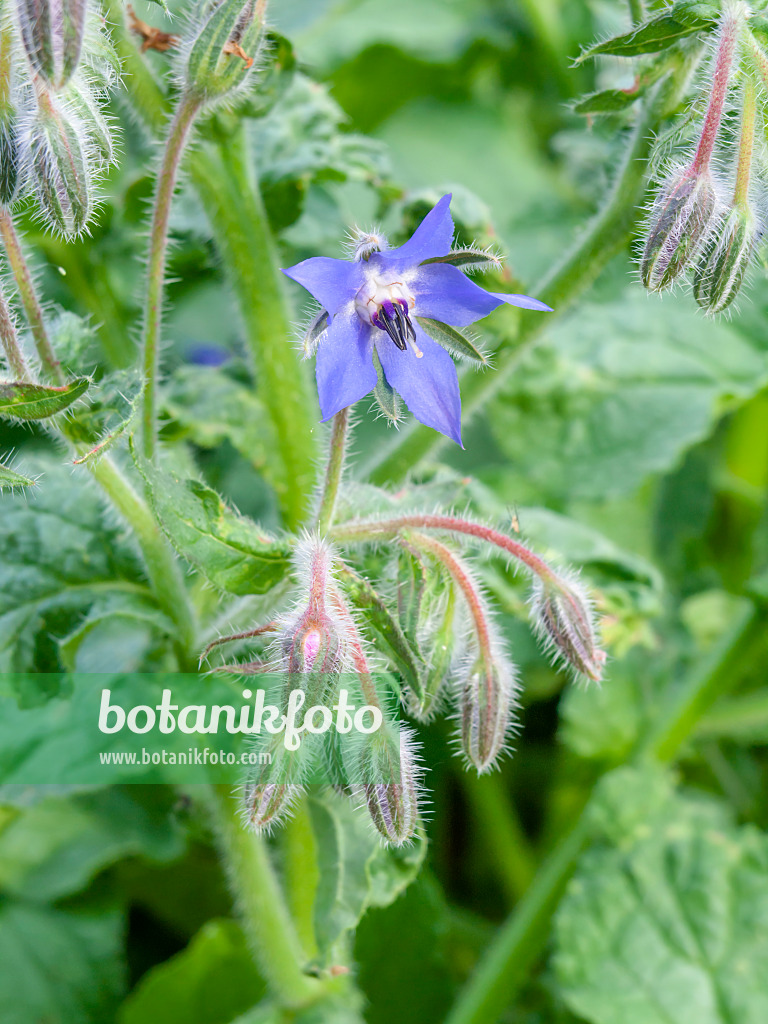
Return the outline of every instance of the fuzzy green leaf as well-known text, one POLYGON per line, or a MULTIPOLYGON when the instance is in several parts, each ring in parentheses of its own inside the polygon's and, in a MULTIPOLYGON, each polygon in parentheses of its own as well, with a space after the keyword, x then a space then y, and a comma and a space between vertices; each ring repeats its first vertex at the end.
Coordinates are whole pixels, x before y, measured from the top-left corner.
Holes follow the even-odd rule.
POLYGON ((429 336, 440 344, 452 354, 456 356, 484 366, 489 364, 487 358, 477 346, 457 329, 436 320, 417 316, 416 320, 429 336))
POLYGON ((8 382, 0 383, 0 416, 9 417, 25 420, 36 420, 46 418, 63 411, 86 392, 91 383, 89 378, 82 377, 62 386, 47 386, 39 384, 16 382, 8 382))
POLYGON ((631 88, 629 89, 609 89, 587 95, 573 105, 573 109, 575 113, 586 115, 599 114, 609 114, 619 112, 629 108, 633 104, 644 94, 640 88, 631 88))
POLYGON ((597 43, 582 52, 576 62, 577 64, 599 55, 608 55, 630 57, 657 52, 667 48, 707 26, 707 22, 693 19, 690 15, 684 20, 665 14, 652 19, 628 32, 597 43))
POLYGON ((35 485, 36 481, 28 477, 22 475, 4 465, 0 464, 0 490, 13 490, 17 488, 31 487, 35 485))

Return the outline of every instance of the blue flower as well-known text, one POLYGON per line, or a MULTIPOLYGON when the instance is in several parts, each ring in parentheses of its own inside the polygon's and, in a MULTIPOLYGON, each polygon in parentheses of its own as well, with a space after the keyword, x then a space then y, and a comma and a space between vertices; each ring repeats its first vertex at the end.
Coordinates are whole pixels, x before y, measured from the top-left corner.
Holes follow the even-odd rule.
POLYGON ((418 420, 461 444, 461 405, 457 372, 452 358, 444 348, 425 333, 416 317, 428 318, 458 328, 472 324, 506 302, 523 308, 548 311, 551 307, 525 295, 486 292, 448 262, 426 262, 450 255, 454 233, 449 193, 436 204, 406 243, 395 249, 386 248, 386 240, 373 240, 351 261, 322 257, 310 258, 282 272, 308 290, 328 314, 328 325, 318 341, 316 373, 322 419, 326 420, 372 391, 377 383, 374 347, 387 381, 418 420))

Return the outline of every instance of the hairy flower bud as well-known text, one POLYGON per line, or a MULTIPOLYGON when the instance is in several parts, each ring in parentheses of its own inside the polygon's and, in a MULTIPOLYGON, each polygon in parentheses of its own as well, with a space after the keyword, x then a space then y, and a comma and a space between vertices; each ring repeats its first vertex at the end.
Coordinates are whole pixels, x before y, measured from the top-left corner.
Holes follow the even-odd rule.
POLYGON ((114 133, 112 127, 100 108, 92 92, 85 83, 77 79, 67 85, 66 94, 66 99, 71 109, 75 111, 99 159, 105 164, 111 164, 114 158, 114 133))
POLYGON ((651 211, 647 236, 640 264, 643 284, 651 291, 660 291, 670 286, 687 268, 698 254, 716 219, 718 203, 714 183, 708 169, 696 173, 691 167, 678 172, 661 188, 651 211))
POLYGON ((87 0, 15 0, 21 36, 25 51, 33 72, 49 87, 59 89, 72 77, 80 61, 86 21, 87 0))
POLYGON ((516 673, 514 667, 503 659, 495 658, 489 662, 484 658, 478 656, 462 686, 459 701, 461 729, 461 743, 463 752, 480 774, 492 770, 503 751, 513 722, 514 694, 517 687, 516 673))
POLYGON ((532 607, 534 622, 539 633, 560 658, 578 672, 595 681, 600 680, 606 656, 604 651, 598 646, 590 602, 578 584, 555 577, 545 579, 537 578, 532 597, 532 607))
POLYGON ((264 0, 223 0, 208 5, 205 19, 188 51, 185 73, 186 89, 203 100, 214 100, 231 93, 244 83, 259 51, 264 36, 264 0))
POLYGON ((259 764, 251 769, 243 791, 243 812, 246 823, 256 831, 268 831, 285 820, 304 790, 302 783, 315 752, 309 744, 304 744, 297 750, 286 750, 282 736, 278 735, 271 738, 266 748, 260 752, 259 764))
POLYGON ((42 99, 29 129, 27 150, 28 168, 31 182, 41 209, 52 228, 68 236, 78 235, 83 229, 91 212, 92 202, 92 171, 88 162, 86 134, 78 118, 53 100, 47 93, 42 99))
POLYGON ((403 728, 386 727, 370 737, 364 747, 361 759, 362 788, 370 816, 377 830, 387 843, 398 846, 410 841, 417 831, 419 823, 419 788, 421 771, 415 754, 411 735, 403 728))
POLYGON ((706 248, 695 270, 693 286, 695 300, 709 315, 720 312, 729 306, 738 293, 754 255, 758 234, 756 220, 749 207, 740 205, 731 209, 706 248))

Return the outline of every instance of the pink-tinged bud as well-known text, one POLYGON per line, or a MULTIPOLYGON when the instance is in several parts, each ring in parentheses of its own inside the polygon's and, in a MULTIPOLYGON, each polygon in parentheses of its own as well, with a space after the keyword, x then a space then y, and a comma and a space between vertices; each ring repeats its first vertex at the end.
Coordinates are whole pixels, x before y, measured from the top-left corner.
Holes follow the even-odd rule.
POLYGON ((690 167, 676 173, 661 189, 652 208, 640 267, 643 284, 651 291, 661 291, 669 287, 692 263, 700 251, 717 219, 718 203, 714 182, 708 168, 698 172, 690 167))
POLYGON ((598 645, 591 603, 578 584, 555 577, 536 580, 532 597, 532 611, 536 628, 556 654, 577 672, 595 681, 600 680, 606 659, 605 653, 598 645))
POLYGON ((411 735, 402 727, 398 730, 385 726, 381 731, 371 736, 366 743, 361 759, 362 789, 370 816, 378 832, 388 844, 399 846, 409 842, 417 832, 419 825, 419 790, 421 774, 411 735))
POLYGON ((513 726, 514 696, 518 685, 515 668, 504 659, 494 658, 490 663, 478 656, 462 686, 459 699, 462 751, 481 775, 493 769, 506 746, 509 734, 513 726))

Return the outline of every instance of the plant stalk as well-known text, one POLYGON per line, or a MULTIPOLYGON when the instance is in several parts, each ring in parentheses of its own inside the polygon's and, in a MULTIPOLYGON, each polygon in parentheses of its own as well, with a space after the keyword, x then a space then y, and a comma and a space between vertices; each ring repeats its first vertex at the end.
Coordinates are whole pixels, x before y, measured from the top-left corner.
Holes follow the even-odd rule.
POLYGON ((350 411, 348 407, 339 411, 333 418, 329 450, 321 499, 316 522, 316 530, 321 536, 325 535, 332 526, 335 507, 341 480, 347 445, 350 411))
POLYGON ((15 324, 1 287, 0 288, 0 339, 9 369, 16 381, 25 382, 30 380, 29 371, 20 348, 15 324))

